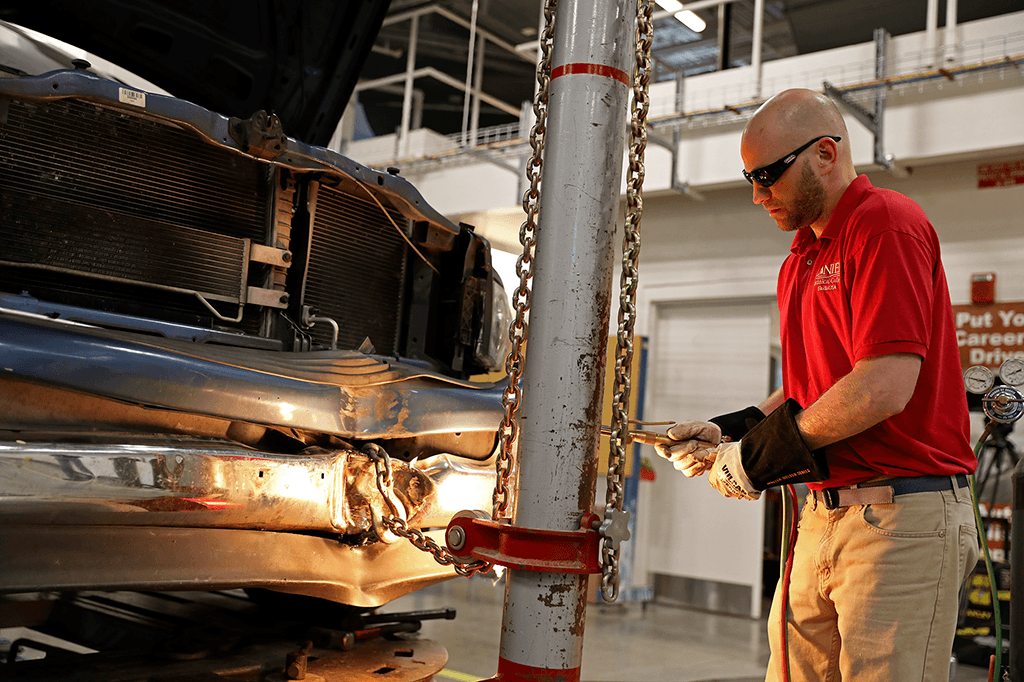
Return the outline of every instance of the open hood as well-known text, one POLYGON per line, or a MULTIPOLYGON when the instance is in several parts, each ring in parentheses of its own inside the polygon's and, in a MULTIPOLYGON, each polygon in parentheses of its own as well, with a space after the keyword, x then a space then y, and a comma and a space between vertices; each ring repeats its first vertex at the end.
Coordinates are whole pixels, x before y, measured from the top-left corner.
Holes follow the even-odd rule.
POLYGON ((276 113, 281 120, 286 134, 308 143, 325 146, 333 135, 385 16, 390 0, 109 0, 0 0, 0 19, 38 31, 95 54, 133 72, 173 94, 224 115, 247 118, 260 109, 276 113))

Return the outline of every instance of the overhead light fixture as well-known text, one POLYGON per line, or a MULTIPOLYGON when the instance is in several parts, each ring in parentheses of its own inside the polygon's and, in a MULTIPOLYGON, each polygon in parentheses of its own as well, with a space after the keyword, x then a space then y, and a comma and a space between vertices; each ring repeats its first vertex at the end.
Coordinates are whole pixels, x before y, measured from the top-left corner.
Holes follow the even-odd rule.
POLYGON ((675 13, 674 17, 688 28, 697 33, 703 32, 707 27, 706 22, 693 12, 689 10, 684 10, 675 13))
POLYGON ((664 10, 673 13, 675 18, 693 31, 699 33, 703 32, 707 26, 703 20, 691 10, 684 10, 684 5, 678 0, 655 0, 656 4, 664 10))
POLYGON ((655 0, 657 5, 661 7, 663 10, 671 12, 678 12, 683 9, 683 4, 677 0, 655 0))

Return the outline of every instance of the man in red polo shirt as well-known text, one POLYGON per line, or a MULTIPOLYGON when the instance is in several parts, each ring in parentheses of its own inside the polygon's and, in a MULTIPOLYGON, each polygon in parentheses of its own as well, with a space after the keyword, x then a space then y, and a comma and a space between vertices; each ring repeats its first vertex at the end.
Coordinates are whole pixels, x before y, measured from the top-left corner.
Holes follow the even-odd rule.
POLYGON ((777 589, 769 619, 770 659, 767 680, 946 681, 957 617, 959 589, 977 560, 978 542, 967 479, 977 465, 969 440, 968 412, 951 307, 937 237, 920 206, 896 192, 875 188, 854 170, 845 122, 829 98, 808 90, 788 90, 767 101, 742 131, 741 154, 755 204, 763 205, 781 229, 797 233, 778 280, 784 387, 757 406, 702 422, 681 422, 669 434, 681 442, 658 450, 689 477, 709 471, 709 483, 728 498, 755 499, 769 486, 805 481, 812 491, 802 510, 793 561, 788 606, 777 589), (786 619, 788 647, 782 647, 782 618, 786 619))

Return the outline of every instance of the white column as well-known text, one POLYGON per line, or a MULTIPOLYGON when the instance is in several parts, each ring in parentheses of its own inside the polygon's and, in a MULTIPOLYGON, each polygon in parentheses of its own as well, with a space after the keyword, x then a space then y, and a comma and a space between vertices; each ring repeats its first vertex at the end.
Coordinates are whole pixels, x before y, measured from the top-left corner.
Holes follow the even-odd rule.
POLYGON ((754 13, 754 21, 752 39, 752 53, 751 60, 754 82, 754 90, 755 98, 761 97, 762 76, 761 59, 763 36, 764 10, 764 0, 755 0, 754 13))
POLYGON ((928 53, 928 66, 936 66, 938 62, 936 56, 938 44, 937 36, 938 18, 938 0, 928 0, 926 15, 926 31, 925 48, 928 53))
POLYGON ((467 67, 465 83, 464 102, 462 129, 462 145, 468 144, 468 134, 470 107, 473 89, 472 87, 477 20, 479 5, 479 0, 473 0, 471 15, 470 38, 467 53, 467 67))
POLYGON ((416 13, 411 19, 409 40, 407 56, 402 115, 400 134, 400 156, 406 156, 409 152, 409 137, 413 95, 413 73, 415 68, 419 17, 416 13))
POLYGON ((959 61, 957 53, 957 14, 958 4, 957 0, 946 0, 946 22, 944 36, 944 58, 946 63, 959 61))

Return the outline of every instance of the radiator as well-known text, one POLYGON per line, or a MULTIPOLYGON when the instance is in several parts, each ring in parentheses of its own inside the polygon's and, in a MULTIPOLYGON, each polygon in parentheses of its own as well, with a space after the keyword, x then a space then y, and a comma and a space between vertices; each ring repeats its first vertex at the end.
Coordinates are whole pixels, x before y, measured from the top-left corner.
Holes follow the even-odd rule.
POLYGON ((244 291, 246 270, 244 240, 266 243, 273 195, 273 168, 255 160, 208 143, 191 132, 157 118, 81 100, 65 99, 40 101, 10 101, 6 124, 0 126, 0 253, 7 288, 21 279, 41 285, 51 296, 101 295, 109 310, 164 318, 164 305, 202 315, 202 307, 194 297, 167 295, 174 290, 196 291, 212 301, 237 302, 244 291), (154 299, 153 286, 165 288, 154 299))
MULTIPOLYGON (((317 309, 320 315, 332 318, 339 324, 338 347, 357 349, 368 336, 378 353, 391 354, 398 348, 408 248, 405 241, 377 204, 321 184, 317 191, 308 271, 303 302, 317 309)), ((316 325, 312 331, 317 342, 327 346, 330 341, 331 329, 323 325, 316 325)), ((398 227, 404 227, 405 219, 396 212, 390 212, 398 227)))
MULTIPOLYGON (((339 324, 338 348, 356 349, 369 337, 378 353, 391 354, 399 349, 409 248, 396 226, 405 229, 406 219, 395 209, 388 209, 394 225, 378 204, 360 194, 312 181, 314 174, 295 174, 293 185, 278 182, 278 167, 211 143, 188 128, 143 111, 126 110, 97 102, 69 99, 9 100, 6 123, 0 125, 0 290, 16 294, 25 291, 40 299, 144 317, 228 328, 287 341, 300 306, 291 303, 292 324, 282 319, 285 310, 246 305, 244 319, 236 324, 224 321, 235 316, 248 288, 265 286, 266 266, 250 262, 246 242, 295 250, 307 246, 288 242, 293 199, 311 198, 311 231, 304 277, 285 280, 283 268, 274 269, 274 285, 309 306, 339 324), (215 321, 193 292, 217 307, 222 318, 215 321), (273 225, 278 243, 270 243, 273 225)), ((315 345, 330 347, 331 325, 315 324, 312 330, 315 345)))

